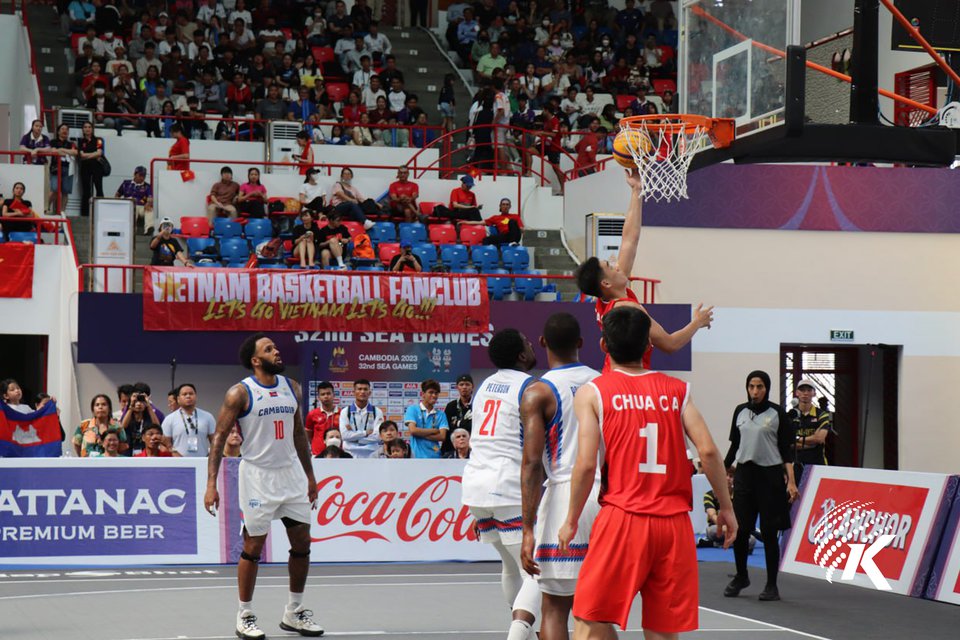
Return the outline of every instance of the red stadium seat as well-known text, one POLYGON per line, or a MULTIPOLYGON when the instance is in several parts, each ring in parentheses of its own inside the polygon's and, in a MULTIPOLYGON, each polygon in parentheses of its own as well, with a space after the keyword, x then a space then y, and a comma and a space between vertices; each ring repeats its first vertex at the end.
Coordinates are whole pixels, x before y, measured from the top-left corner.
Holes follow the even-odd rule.
POLYGON ((347 82, 329 82, 326 86, 326 93, 330 100, 334 102, 343 102, 349 94, 350 86, 347 82))
POLYGON ((470 246, 480 245, 487 234, 485 226, 481 225, 461 225, 460 230, 460 240, 463 245, 470 246))
POLYGON ((343 226, 347 228, 352 239, 355 236, 364 232, 363 224, 355 221, 342 221, 343 226))
POLYGON ((71 36, 71 50, 76 54, 82 54, 82 51, 79 51, 78 48, 79 42, 81 38, 85 37, 85 33, 72 33, 71 36))
POLYGON ((676 82, 670 79, 654 79, 652 82, 653 90, 657 95, 662 96, 664 92, 668 90, 676 93, 676 82))
POLYGON ((400 253, 400 247, 399 243, 381 243, 378 248, 378 253, 380 261, 384 264, 384 266, 389 268, 390 263, 393 258, 400 253))
POLYGON ((181 235, 190 238, 210 237, 210 225, 207 217, 183 217, 181 220, 181 235))
POLYGON ((322 67, 323 63, 328 62, 333 62, 336 58, 334 49, 331 47, 314 46, 311 50, 314 60, 317 65, 322 67))
POLYGON ((634 99, 634 96, 627 94, 616 95, 616 106, 618 111, 623 112, 627 108, 628 108, 634 99))
POLYGON ((428 227, 429 238, 430 242, 436 245, 449 244, 457 244, 457 238, 456 229, 453 224, 433 224, 428 227))
POLYGON ((419 203, 419 209, 422 214, 428 216, 432 216, 435 208, 438 205, 445 204, 442 202, 427 201, 423 201, 419 203))

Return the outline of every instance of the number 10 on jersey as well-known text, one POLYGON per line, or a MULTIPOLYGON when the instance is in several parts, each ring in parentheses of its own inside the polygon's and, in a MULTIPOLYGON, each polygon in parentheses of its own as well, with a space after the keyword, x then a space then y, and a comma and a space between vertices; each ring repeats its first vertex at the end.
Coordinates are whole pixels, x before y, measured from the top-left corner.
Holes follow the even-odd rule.
POLYGON ((279 440, 284 438, 284 422, 285 421, 281 420, 274 421, 275 435, 275 439, 279 440))

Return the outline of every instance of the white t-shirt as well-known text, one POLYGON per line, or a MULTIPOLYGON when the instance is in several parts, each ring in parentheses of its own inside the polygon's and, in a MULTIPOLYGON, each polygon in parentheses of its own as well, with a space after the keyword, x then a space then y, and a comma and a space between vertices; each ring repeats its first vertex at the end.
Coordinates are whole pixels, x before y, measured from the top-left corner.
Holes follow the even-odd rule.
POLYGON ((324 187, 320 184, 310 184, 308 181, 302 184, 299 193, 305 196, 305 200, 309 203, 318 197, 323 197, 326 202, 326 195, 324 187))
POLYGON ((378 407, 374 407, 369 403, 362 409, 357 408, 356 403, 342 409, 339 418, 339 428, 344 441, 344 449, 350 453, 356 458, 364 458, 373 457, 381 447, 379 436, 379 428, 384 420, 383 411, 378 407))
POLYGON ((165 417, 162 424, 163 436, 171 438, 174 449, 185 457, 208 457, 210 444, 209 439, 215 433, 216 423, 212 414, 196 407, 193 415, 189 415, 181 409, 170 414, 165 417))
POLYGON ((368 86, 363 89, 362 99, 368 110, 372 110, 376 109, 378 96, 386 98, 386 92, 381 88, 374 92, 369 86, 368 86))

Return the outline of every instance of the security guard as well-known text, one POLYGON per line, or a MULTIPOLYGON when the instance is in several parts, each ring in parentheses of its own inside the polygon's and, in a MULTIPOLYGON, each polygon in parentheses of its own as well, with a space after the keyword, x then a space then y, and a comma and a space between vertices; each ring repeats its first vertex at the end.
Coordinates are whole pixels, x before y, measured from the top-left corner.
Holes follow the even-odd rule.
POLYGON ((824 447, 826 439, 832 428, 832 418, 830 412, 818 408, 813 402, 818 393, 815 384, 810 378, 802 378, 797 384, 795 393, 798 403, 788 414, 795 434, 795 475, 799 486, 804 467, 808 465, 827 464, 824 447))

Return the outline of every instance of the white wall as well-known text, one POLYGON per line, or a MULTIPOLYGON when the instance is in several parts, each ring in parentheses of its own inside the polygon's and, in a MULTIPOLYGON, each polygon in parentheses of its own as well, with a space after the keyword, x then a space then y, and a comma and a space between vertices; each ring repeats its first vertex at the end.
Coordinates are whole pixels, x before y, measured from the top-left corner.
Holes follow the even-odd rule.
POLYGON ((67 246, 36 245, 35 252, 33 297, 28 299, 0 298, 0 333, 11 335, 48 335, 47 387, 44 391, 57 398, 65 425, 77 419, 77 409, 74 371, 71 354, 71 339, 76 327, 76 313, 72 312, 78 289, 78 278, 71 249, 67 246))
POLYGON ((21 136, 29 129, 29 120, 38 116, 40 102, 37 83, 30 69, 29 46, 26 32, 19 17, 15 15, 0 15, 0 60, 6 61, 0 67, 0 104, 9 105, 9 140, 0 142, 4 148, 16 149, 21 136))
MULTIPOLYGON (((13 186, 15 182, 24 182, 25 190, 24 200, 30 200, 33 207, 38 213, 43 214, 45 207, 45 195, 48 189, 45 167, 33 165, 11 164, 0 164, 0 193, 5 198, 11 198, 13 194, 13 186)), ((1 162, 6 162, 4 158, 1 162)))

